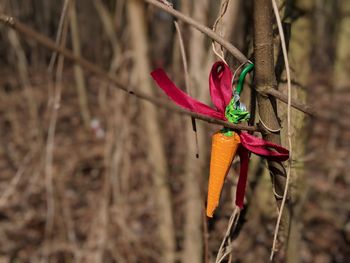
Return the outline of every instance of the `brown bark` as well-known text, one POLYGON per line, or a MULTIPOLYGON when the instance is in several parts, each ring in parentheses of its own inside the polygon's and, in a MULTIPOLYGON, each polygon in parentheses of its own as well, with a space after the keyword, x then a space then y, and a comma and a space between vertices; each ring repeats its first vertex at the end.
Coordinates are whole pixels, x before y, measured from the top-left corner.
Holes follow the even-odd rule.
POLYGON ((344 120, 343 124, 341 127, 337 121, 332 123, 329 136, 328 151, 339 160, 329 168, 329 178, 333 181, 342 174, 346 174, 350 163, 346 164, 346 159, 348 158, 350 137, 348 126, 349 128, 348 121, 350 109, 349 103, 350 93, 350 79, 349 75, 350 65, 350 48, 349 44, 350 36, 350 1, 342 1, 339 7, 341 18, 338 25, 338 30, 336 50, 337 50, 336 54, 334 72, 334 88, 332 92, 333 116, 342 116, 334 119, 344 120))
MULTIPOLYGON (((268 89, 276 89, 276 80, 274 68, 274 59, 273 36, 272 25, 273 17, 271 0, 254 0, 254 43, 255 65, 255 86, 259 93, 257 99, 259 109, 260 125, 264 130, 262 133, 264 139, 277 144, 281 143, 280 131, 280 126, 277 113, 275 106, 277 101, 274 98, 264 95, 268 89)), ((268 163, 270 174, 275 191, 275 197, 277 201, 277 205, 280 206, 285 186, 286 171, 282 163, 270 161, 268 163)), ((281 229, 284 233, 285 238, 288 234, 289 226, 289 203, 287 200, 281 223, 281 229)))

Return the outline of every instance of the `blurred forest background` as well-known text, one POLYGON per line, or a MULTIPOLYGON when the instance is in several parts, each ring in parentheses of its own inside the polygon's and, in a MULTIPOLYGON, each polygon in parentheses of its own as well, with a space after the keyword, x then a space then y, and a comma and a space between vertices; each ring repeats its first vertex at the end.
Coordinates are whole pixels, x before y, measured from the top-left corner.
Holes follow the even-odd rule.
MULTIPOLYGON (((208 220, 204 213, 209 166, 211 135, 219 126, 197 121, 199 154, 196 159, 196 145, 190 117, 179 115, 128 95, 112 85, 12 29, 0 24, 0 262, 214 262, 234 206, 234 195, 239 165, 235 162, 225 184, 220 205, 213 219, 208 220)), ((296 110, 292 110, 293 150, 291 194, 293 227, 288 244, 280 237, 274 262, 310 262, 325 263, 350 261, 350 190, 349 163, 350 122, 350 0, 279 0, 278 4, 288 44, 292 75, 293 98, 312 106, 319 115, 327 116, 327 120, 314 119, 296 110)), ((180 88, 185 88, 185 77, 178 36, 172 16, 145 1, 128 0, 0 0, 0 12, 11 16, 70 50, 96 64, 128 86, 165 99, 148 74, 155 68, 163 66, 180 88)), ((268 262, 278 212, 267 167, 264 161, 252 155, 246 204, 235 232, 231 237, 232 252, 224 262, 268 262)), ((179 20, 186 51, 192 96, 209 104, 208 75, 212 64, 218 59, 213 52, 211 39, 179 20)), ((230 0, 227 11, 216 30, 253 61, 253 0, 230 0)), ((198 0, 173 0, 174 8, 211 28, 219 15, 222 1, 198 0)), ((280 44, 277 28, 274 24, 276 74, 279 90, 286 93, 286 77, 279 56, 280 44)), ((278 114, 282 124, 282 143, 286 148, 286 104, 278 103, 278 114)), ((233 71, 241 64, 227 52, 226 58, 233 71)), ((243 101, 249 104, 251 88, 245 87, 243 101)))

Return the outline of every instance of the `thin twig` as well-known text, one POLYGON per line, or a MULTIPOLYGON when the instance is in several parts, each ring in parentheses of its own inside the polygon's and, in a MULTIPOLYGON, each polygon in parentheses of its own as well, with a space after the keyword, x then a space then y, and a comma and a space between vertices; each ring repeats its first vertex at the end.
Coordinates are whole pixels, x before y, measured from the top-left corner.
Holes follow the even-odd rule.
MULTIPOLYGON (((187 58, 183 39, 181 30, 179 24, 175 21, 174 23, 179 39, 180 50, 182 58, 184 70, 185 78, 185 83, 186 91, 191 97, 192 93, 191 91, 190 80, 188 70, 187 58)), ((192 127, 194 134, 196 146, 196 157, 199 158, 199 152, 198 135, 197 130, 196 121, 194 117, 191 117, 192 127)))
MULTIPOLYGON (((60 54, 58 58, 56 73, 56 80, 52 102, 51 109, 51 114, 48 131, 45 153, 45 183, 47 199, 47 209, 45 227, 45 238, 49 239, 52 233, 54 224, 55 206, 54 188, 53 177, 53 160, 55 141, 55 135, 58 116, 58 110, 60 106, 61 97, 62 81, 62 74, 64 63, 64 56, 60 54)), ((67 34, 68 30, 68 24, 67 15, 62 15, 63 23, 62 30, 62 34, 58 33, 60 36, 57 40, 60 46, 60 47, 64 47, 66 43, 67 34)), ((69 5, 70 0, 65 0, 64 5, 63 12, 68 12, 69 8, 64 7, 69 5)), ((52 68, 53 70, 54 63, 53 61, 52 68)))
MULTIPOLYGON (((311 116, 316 117, 316 118, 325 120, 327 118, 324 116, 322 116, 316 112, 315 111, 313 108, 308 105, 302 103, 296 100, 292 99, 291 100, 291 106, 296 109, 297 109, 302 112, 311 116)), ((284 94, 273 88, 268 88, 270 89, 266 90, 266 94, 276 98, 277 99, 287 104, 288 102, 288 96, 284 94)))
MULTIPOLYGON (((70 2, 69 1, 65 1, 63 5, 59 22, 57 30, 56 37, 55 41, 56 45, 59 45, 61 38, 62 33, 65 20, 65 16, 66 17, 68 12, 67 11, 69 7, 70 2)), ((48 71, 51 73, 53 70, 54 65, 56 61, 57 55, 58 52, 53 52, 51 56, 48 68, 48 71)))
MULTIPOLYGON (((91 120, 91 116, 88 103, 88 98, 86 90, 86 84, 83 70, 80 65, 74 65, 74 69, 75 81, 78 98, 79 105, 82 119, 86 128, 89 128, 91 120)), ((71 41, 74 54, 81 57, 81 46, 79 32, 78 20, 76 8, 76 1, 73 1, 69 10, 70 10, 69 19, 70 17, 70 29, 71 41)))
POLYGON ((223 239, 215 261, 216 263, 220 263, 231 253, 232 249, 231 247, 227 246, 225 246, 226 242, 228 241, 233 230, 236 228, 240 214, 240 208, 236 206, 230 217, 227 229, 225 235, 223 239))
POLYGON ((18 32, 25 35, 30 38, 36 40, 40 44, 50 49, 59 53, 64 56, 69 60, 79 65, 87 71, 94 74, 115 85, 114 87, 122 90, 132 95, 149 102, 159 107, 167 109, 175 113, 183 115, 191 116, 209 123, 220 125, 237 130, 258 131, 259 129, 255 126, 250 126, 238 124, 234 124, 221 120, 186 110, 168 102, 168 100, 161 99, 157 97, 149 95, 141 91, 138 91, 133 88, 123 84, 112 74, 108 74, 101 68, 95 64, 83 58, 75 56, 71 51, 55 44, 52 40, 28 27, 22 23, 7 15, 0 14, 0 22, 4 23, 14 29, 18 32))
POLYGON ((181 30, 179 25, 178 22, 174 22, 177 33, 179 38, 179 42, 180 50, 183 62, 184 71, 185 75, 185 90, 190 96, 193 95, 191 89, 190 84, 190 80, 188 72, 187 56, 186 55, 184 43, 181 30))
MULTIPOLYGON (((213 31, 216 32, 217 32, 218 26, 220 27, 220 22, 226 13, 228 7, 229 1, 230 0, 223 0, 221 4, 220 10, 220 14, 219 15, 215 21, 213 27, 213 31)), ((224 57, 224 53, 223 46, 219 44, 220 52, 216 49, 216 44, 217 44, 214 40, 212 43, 212 48, 214 53, 223 61, 227 64, 227 63, 224 57)), ((219 30, 218 34, 221 35, 221 33, 219 30)))
MULTIPOLYGON (((31 119, 31 130, 33 131, 33 135, 36 137, 41 133, 38 114, 38 106, 34 94, 32 85, 29 76, 30 74, 28 68, 28 62, 25 53, 21 44, 19 40, 19 36, 15 30, 8 30, 8 36, 9 40, 13 47, 17 60, 17 65, 19 76, 20 81, 21 79, 21 84, 23 85, 29 111, 29 115, 31 119)), ((37 143, 34 139, 29 143, 37 143)))
POLYGON ((275 229, 273 243, 271 251, 270 259, 272 262, 274 254, 281 220, 283 212, 287 197, 290 180, 291 169, 292 153, 292 145, 291 136, 292 138, 291 129, 291 80, 289 63, 287 51, 285 38, 279 13, 277 5, 275 0, 272 0, 273 9, 275 14, 278 28, 281 41, 282 50, 285 64, 285 68, 287 77, 288 101, 287 108, 287 136, 288 140, 289 152, 290 156, 289 157, 287 170, 285 187, 281 204, 275 229))

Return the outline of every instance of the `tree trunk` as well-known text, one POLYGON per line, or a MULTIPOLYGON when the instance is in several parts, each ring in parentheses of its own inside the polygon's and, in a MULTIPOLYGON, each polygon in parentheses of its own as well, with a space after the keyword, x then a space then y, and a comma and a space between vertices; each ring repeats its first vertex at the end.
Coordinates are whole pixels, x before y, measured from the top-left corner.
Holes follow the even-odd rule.
MULTIPOLYGON (((305 114, 296 110, 292 109, 291 114, 291 123, 293 158, 291 173, 290 195, 293 203, 290 221, 290 229, 287 247, 287 255, 286 259, 288 263, 294 263, 301 262, 300 252, 301 238, 301 231, 302 225, 301 212, 307 191, 306 182, 304 175, 304 166, 302 161, 305 155, 305 149, 307 133, 306 130, 306 118, 305 114)), ((304 88, 309 84, 309 79, 312 45, 311 37, 312 31, 312 21, 311 12, 306 12, 312 10, 313 0, 303 1, 303 5, 296 3, 297 7, 301 10, 305 11, 305 15, 299 17, 291 24, 291 36, 289 40, 289 44, 288 55, 290 64, 292 83, 298 83, 292 85, 292 98, 304 103, 306 102, 306 92, 304 88)), ((280 114, 283 129, 281 131, 282 145, 288 147, 287 135, 287 109, 286 104, 278 103, 278 111, 280 114)), ((278 89, 285 94, 287 94, 286 74, 284 69, 278 89)), ((289 16, 290 11, 287 3, 285 12, 286 16, 289 16)), ((276 66, 284 68, 284 62, 276 66)), ((283 3, 288 1, 282 1, 281 6, 283 3)))
MULTIPOLYGON (((203 235, 202 231, 203 205, 203 201, 201 193, 201 175, 203 171, 203 160, 207 160, 204 155, 207 151, 205 139, 205 132, 202 124, 197 122, 198 138, 198 145, 200 152, 200 159, 195 158, 196 147, 194 135, 190 124, 190 120, 187 120, 186 129, 187 150, 186 159, 186 172, 185 187, 186 205, 185 212, 184 241, 183 262, 194 263, 198 263, 203 262, 203 235)), ((190 90, 192 95, 205 101, 206 94, 209 94, 206 88, 208 86, 207 79, 202 77, 206 75, 206 70, 203 66, 206 57, 205 42, 205 36, 196 30, 191 29, 191 35, 189 47, 190 61, 189 65, 190 77, 190 90)), ((206 0, 199 4, 194 3, 193 18, 202 23, 206 24, 206 10, 208 6, 208 1, 206 0)))
MULTIPOLYGON (((259 108, 260 126, 263 130, 262 134, 264 139, 277 144, 281 143, 280 133, 279 131, 280 127, 276 107, 276 101, 274 98, 264 95, 265 91, 270 88, 276 88, 276 80, 274 68, 274 57, 273 38, 272 21, 273 21, 271 0, 254 0, 254 43, 255 65, 255 87, 260 92, 257 97, 258 106, 259 108)), ((278 206, 280 206, 284 190, 285 184, 286 172, 284 166, 280 162, 269 161, 268 164, 269 169, 275 191, 275 196, 278 206)), ((284 234, 285 239, 288 235, 289 223, 289 202, 287 200, 281 223, 281 230, 284 234)))
POLYGON ((334 74, 335 86, 337 90, 340 93, 345 90, 348 90, 349 86, 350 76, 349 78, 350 60, 350 48, 349 44, 350 36, 350 15, 349 17, 350 9, 350 1, 341 1, 340 8, 339 7, 340 13, 340 21, 338 27, 338 33, 336 51, 337 49, 336 58, 335 69, 334 74))
POLYGON ((349 167, 349 163, 345 164, 348 157, 349 149, 350 134, 349 130, 350 126, 348 120, 350 113, 350 78, 349 74, 350 70, 350 48, 349 44, 350 38, 350 1, 342 1, 339 7, 340 21, 338 25, 338 32, 336 48, 336 53, 333 82, 334 81, 333 99, 332 102, 328 101, 329 103, 333 104, 333 110, 332 115, 342 117, 335 118, 335 122, 331 124, 332 128, 330 134, 330 140, 334 142, 333 147, 330 152, 338 160, 330 169, 329 174, 330 180, 334 181, 341 174, 346 174, 346 171, 349 167))
MULTIPOLYGON (((147 102, 141 102, 142 114, 145 131, 145 135, 148 139, 148 160, 152 167, 154 188, 157 205, 159 241, 162 247, 162 257, 160 262, 170 263, 174 261, 175 243, 174 226, 172 214, 172 208, 170 192, 167 180, 168 171, 167 168, 167 162, 164 151, 161 130, 159 124, 157 110, 154 106, 147 102)), ((139 85, 142 86, 142 90, 152 95, 153 90, 150 80, 149 72, 151 71, 150 64, 148 57, 148 42, 147 37, 145 16, 143 2, 136 0, 129 0, 127 3, 128 17, 131 35, 131 43, 133 44, 135 65, 139 85)))

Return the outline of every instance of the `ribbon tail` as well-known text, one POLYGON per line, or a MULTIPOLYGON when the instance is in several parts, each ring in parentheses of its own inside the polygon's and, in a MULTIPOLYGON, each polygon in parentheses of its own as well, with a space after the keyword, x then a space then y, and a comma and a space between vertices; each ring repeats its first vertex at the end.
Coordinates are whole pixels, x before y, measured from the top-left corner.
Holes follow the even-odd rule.
POLYGON ((238 150, 238 153, 240 157, 240 173, 237 186, 236 193, 236 200, 235 202, 237 206, 241 209, 243 208, 245 192, 246 188, 248 171, 249 157, 249 151, 241 145, 240 146, 238 150))
POLYGON ((251 152, 252 152, 269 160, 281 162, 285 161, 289 159, 289 150, 277 144, 272 143, 256 137, 249 134, 245 132, 240 132, 240 137, 242 146, 251 152))
POLYGON ((226 119, 223 113, 218 111, 199 101, 191 97, 176 86, 169 78, 165 72, 161 69, 157 69, 151 73, 152 78, 155 80, 158 85, 167 95, 173 101, 180 106, 188 110, 211 117, 213 117, 217 119, 226 120, 226 119))

